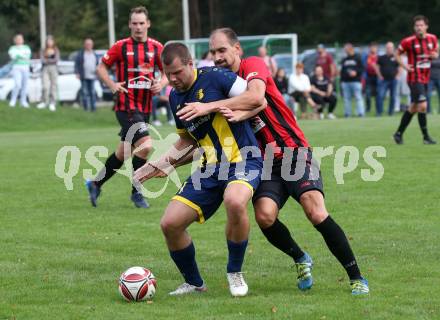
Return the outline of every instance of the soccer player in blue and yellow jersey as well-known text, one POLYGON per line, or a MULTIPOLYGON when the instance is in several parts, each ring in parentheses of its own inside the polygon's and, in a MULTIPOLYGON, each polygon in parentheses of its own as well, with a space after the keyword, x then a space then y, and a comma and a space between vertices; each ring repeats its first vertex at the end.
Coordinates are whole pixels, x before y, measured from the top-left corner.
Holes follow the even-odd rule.
POLYGON ((227 214, 226 236, 229 254, 227 268, 227 277, 232 296, 246 296, 248 288, 241 271, 248 240, 249 228, 247 205, 259 184, 262 162, 256 139, 249 123, 245 119, 253 116, 264 108, 265 103, 256 110, 244 112, 231 120, 221 112, 212 113, 186 121, 181 121, 175 113, 187 103, 196 101, 209 102, 236 96, 244 92, 247 87, 247 82, 229 70, 213 67, 194 69, 192 58, 186 46, 179 43, 172 43, 165 47, 161 57, 165 73, 173 89, 170 95, 170 103, 176 122, 177 131, 180 137, 173 147, 157 161, 148 163, 136 172, 134 178, 141 182, 153 177, 166 175, 169 169, 187 163, 188 158, 181 155, 200 147, 202 155, 202 166, 189 177, 169 204, 160 222, 171 256, 184 278, 186 282, 169 294, 174 295, 206 291, 206 286, 199 273, 195 258, 195 248, 186 228, 195 221, 202 223, 211 217, 224 201, 227 214))

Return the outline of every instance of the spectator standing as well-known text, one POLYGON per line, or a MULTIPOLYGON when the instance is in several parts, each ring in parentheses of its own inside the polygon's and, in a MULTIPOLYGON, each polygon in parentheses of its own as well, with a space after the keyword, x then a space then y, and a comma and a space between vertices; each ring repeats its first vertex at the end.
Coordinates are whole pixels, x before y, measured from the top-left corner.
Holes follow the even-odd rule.
POLYGON ((75 72, 78 78, 81 82, 81 100, 84 110, 87 111, 90 105, 90 111, 94 112, 96 109, 96 94, 94 85, 96 80, 97 75, 96 72, 99 61, 98 57, 93 49, 94 45, 93 41, 90 37, 84 40, 84 47, 78 53, 75 60, 75 72))
POLYGON ((395 50, 393 42, 387 42, 386 47, 386 53, 378 58, 377 66, 375 66, 378 79, 378 88, 376 104, 376 115, 381 116, 383 112, 383 106, 387 91, 389 91, 390 97, 388 112, 389 116, 393 115, 396 97, 396 91, 400 70, 399 64, 397 62, 395 56, 395 50))
POLYGON ((273 79, 275 77, 277 69, 278 69, 276 61, 272 57, 267 54, 267 48, 263 46, 262 46, 258 48, 258 53, 259 57, 263 59, 271 74, 273 79))
POLYGON ((432 107, 431 100, 433 90, 436 89, 439 103, 438 108, 438 112, 440 115, 440 58, 436 58, 431 61, 431 73, 430 80, 428 86, 428 112, 431 113, 433 109, 432 107))
POLYGON ((313 77, 311 79, 311 97, 318 107, 317 111, 318 111, 320 119, 324 119, 324 114, 323 112, 326 105, 328 104, 328 119, 336 119, 336 117, 333 113, 337 103, 337 99, 333 89, 333 85, 329 78, 324 75, 323 69, 319 64, 315 68, 313 77))
POLYGON ((289 81, 285 73, 285 72, 284 68, 279 68, 276 73, 274 80, 276 86, 282 95, 284 99, 286 104, 293 110, 293 102, 291 97, 288 93, 288 87, 289 81))
POLYGON ((58 77, 58 73, 57 64, 60 58, 60 53, 58 48, 53 37, 49 35, 46 40, 45 48, 42 49, 40 53, 40 57, 42 65, 42 85, 43 89, 42 94, 42 100, 37 106, 38 109, 43 109, 49 106, 49 111, 56 111, 57 82, 58 77))
POLYGON ((288 92, 300 106, 301 114, 301 119, 311 118, 307 111, 307 104, 310 104, 315 109, 316 105, 313 101, 310 96, 311 86, 309 77, 304 73, 304 65, 301 63, 296 63, 296 72, 292 74, 289 78, 288 92))
POLYGON ((333 58, 331 54, 327 52, 325 47, 322 43, 317 46, 317 57, 315 65, 317 66, 321 66, 323 70, 324 77, 328 79, 333 83, 335 78, 337 74, 336 66, 334 62, 333 58))
MULTIPOLYGON (((407 81, 406 82, 408 72, 404 68, 400 67, 400 72, 397 78, 397 83, 396 94, 395 99, 394 112, 405 111, 408 109, 411 102, 410 90, 407 81), (402 101, 402 96, 405 100, 405 102, 402 101)), ((402 55, 401 58, 403 64, 407 64, 408 60, 406 55, 402 55)))
MULTIPOLYGON (((378 59, 377 51, 378 49, 377 44, 373 42, 369 46, 369 51, 365 58, 364 64, 365 68, 365 85, 366 107, 366 112, 370 112, 371 108, 371 103, 372 97, 377 97, 377 82, 378 80, 376 70, 376 66, 378 59)), ((377 101, 376 99, 376 105, 377 101)), ((376 108, 377 109, 377 104, 376 108)))
POLYGON ((8 54, 12 62, 12 73, 14 81, 14 88, 12 92, 11 99, 9 105, 11 107, 15 107, 18 96, 20 93, 20 105, 25 108, 29 108, 29 105, 27 101, 27 86, 30 73, 30 60, 32 52, 29 46, 24 43, 24 38, 22 34, 17 34, 14 38, 14 45, 11 46, 8 51, 8 54))
POLYGON ((153 96, 152 99, 152 118, 153 122, 152 122, 154 126, 161 126, 162 124, 160 120, 158 119, 157 114, 159 108, 164 108, 166 113, 167 119, 168 124, 171 125, 176 125, 175 124, 170 106, 169 101, 169 96, 172 89, 172 87, 168 85, 168 86, 164 87, 159 94, 153 96))
POLYGON ((352 113, 352 109, 351 102, 353 97, 354 97, 356 104, 357 115, 362 118, 365 114, 364 107, 362 96, 362 91, 361 78, 363 70, 363 67, 361 59, 357 53, 356 55, 353 45, 350 43, 346 43, 344 47, 346 53, 346 57, 341 61, 341 84, 344 101, 344 113, 345 117, 350 117, 352 113))

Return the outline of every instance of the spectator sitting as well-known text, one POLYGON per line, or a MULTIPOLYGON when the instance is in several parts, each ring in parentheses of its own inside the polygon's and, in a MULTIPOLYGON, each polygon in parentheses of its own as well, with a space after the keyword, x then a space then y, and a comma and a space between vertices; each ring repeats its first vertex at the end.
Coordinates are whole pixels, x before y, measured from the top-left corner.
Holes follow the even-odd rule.
POLYGON ((341 82, 342 92, 344 100, 344 113, 345 117, 350 117, 352 112, 351 100, 354 96, 356 103, 357 115, 362 118, 365 114, 364 107, 362 96, 362 91, 361 78, 363 70, 362 62, 360 57, 356 54, 353 46, 351 43, 347 43, 344 47, 344 49, 347 55, 341 62, 341 82))
POLYGON ((215 66, 211 53, 208 51, 202 55, 202 59, 197 63, 197 68, 207 67, 214 66, 215 66))
POLYGON ((313 77, 311 79, 311 97, 313 101, 317 104, 318 108, 317 110, 321 119, 323 119, 324 115, 323 111, 327 103, 328 105, 328 119, 336 119, 336 117, 333 113, 337 103, 337 99, 335 94, 333 90, 333 85, 329 78, 325 77, 322 66, 317 65, 315 68, 313 77))
POLYGON ((271 74, 273 79, 275 77, 277 69, 278 69, 276 61, 270 56, 267 54, 267 50, 266 47, 262 46, 258 48, 258 53, 259 57, 263 59, 271 74))
POLYGON ((311 117, 307 112, 307 104, 310 104, 315 109, 316 105, 313 101, 310 96, 311 86, 309 78, 304 72, 304 65, 301 63, 296 63, 296 72, 291 75, 289 79, 288 92, 300 106, 301 114, 300 118, 302 119, 313 118, 313 114, 311 117))
POLYGON ((46 46, 42 49, 40 53, 40 57, 42 65, 42 85, 43 89, 42 100, 37 106, 38 109, 43 109, 49 106, 49 111, 56 111, 56 103, 57 87, 58 71, 57 64, 60 58, 60 53, 58 48, 52 36, 48 36, 46 40, 46 46))
POLYGON ((276 73, 276 75, 274 79, 274 81, 278 89, 281 93, 284 99, 286 104, 294 111, 293 108, 293 102, 291 97, 288 93, 288 79, 283 68, 279 68, 276 73))
POLYGON ((92 38, 87 38, 84 42, 84 48, 79 51, 76 57, 75 62, 75 72, 78 78, 81 82, 81 94, 82 102, 85 112, 89 109, 90 104, 90 111, 94 112, 96 109, 96 95, 94 86, 96 78, 96 71, 99 60, 96 54, 93 49, 94 44, 92 38))

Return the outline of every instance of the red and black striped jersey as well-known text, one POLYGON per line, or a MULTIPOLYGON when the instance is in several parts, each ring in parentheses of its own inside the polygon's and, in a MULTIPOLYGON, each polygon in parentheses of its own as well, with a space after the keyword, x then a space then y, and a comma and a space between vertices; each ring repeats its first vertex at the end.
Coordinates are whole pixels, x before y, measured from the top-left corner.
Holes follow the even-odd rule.
POLYGON ((299 127, 293 113, 286 104, 273 79, 264 61, 258 57, 249 57, 241 60, 240 66, 238 74, 249 82, 254 79, 258 79, 264 82, 266 87, 265 97, 267 101, 267 105, 266 109, 262 111, 252 120, 255 134, 263 152, 269 147, 273 149, 275 157, 282 157, 283 153, 283 148, 288 147, 292 148, 303 147, 310 147, 302 131, 299 127))
POLYGON ((431 62, 430 54, 438 50, 438 41, 436 36, 432 34, 426 34, 425 38, 420 38, 414 35, 404 38, 401 42, 398 48, 400 53, 406 53, 408 60, 408 65, 413 67, 413 71, 408 72, 407 81, 410 83, 420 83, 425 84, 429 83, 431 62))
POLYGON ((161 43, 151 38, 147 38, 146 42, 138 42, 131 37, 117 41, 102 58, 102 62, 110 68, 116 63, 116 82, 125 82, 125 87, 129 93, 119 92, 117 95, 114 107, 114 111, 139 111, 145 113, 150 113, 152 108, 152 94, 149 89, 156 72, 162 72, 162 66, 160 57, 163 47, 161 43))

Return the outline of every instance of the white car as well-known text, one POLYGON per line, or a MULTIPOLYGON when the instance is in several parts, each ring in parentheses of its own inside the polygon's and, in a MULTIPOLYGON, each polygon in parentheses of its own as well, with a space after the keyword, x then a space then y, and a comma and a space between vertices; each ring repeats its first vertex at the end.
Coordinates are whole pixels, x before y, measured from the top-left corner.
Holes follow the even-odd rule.
MULTIPOLYGON (((79 101, 81 83, 74 73, 74 63, 71 61, 59 61, 58 64, 57 100, 61 102, 72 102, 79 101)), ((40 60, 31 60, 31 74, 28 83, 28 101, 31 103, 36 103, 42 101, 42 89, 41 68, 41 64, 40 60)), ((14 86, 14 81, 11 74, 12 65, 10 63, 0 68, 0 100, 9 100, 14 86)), ((103 91, 99 81, 95 81, 95 91, 98 99, 102 99, 103 91)))

